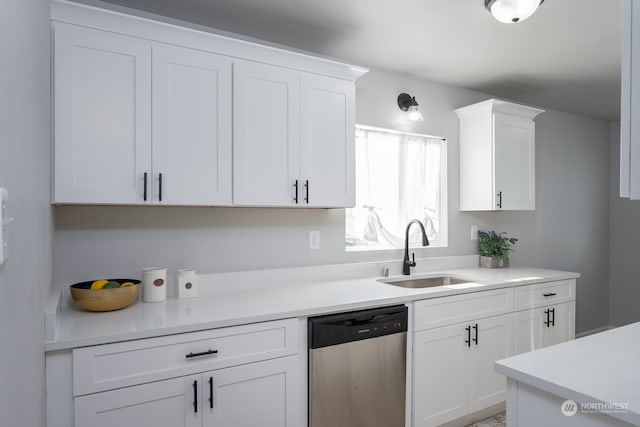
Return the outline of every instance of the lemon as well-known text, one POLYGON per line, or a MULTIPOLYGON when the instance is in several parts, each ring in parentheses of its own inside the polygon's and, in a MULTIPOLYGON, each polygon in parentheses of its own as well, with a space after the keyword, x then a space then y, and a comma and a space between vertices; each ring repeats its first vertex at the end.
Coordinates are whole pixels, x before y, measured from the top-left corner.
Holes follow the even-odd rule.
POLYGON ((90 290, 91 289, 93 290, 97 289, 101 289, 104 285, 108 283, 108 281, 104 279, 100 279, 95 281, 91 284, 90 290))
POLYGON ((120 287, 124 287, 135 286, 135 284, 131 282, 125 282, 121 284, 120 287))
POLYGON ((105 289, 116 288, 120 287, 120 284, 117 282, 113 281, 109 281, 103 285, 101 289, 105 289))

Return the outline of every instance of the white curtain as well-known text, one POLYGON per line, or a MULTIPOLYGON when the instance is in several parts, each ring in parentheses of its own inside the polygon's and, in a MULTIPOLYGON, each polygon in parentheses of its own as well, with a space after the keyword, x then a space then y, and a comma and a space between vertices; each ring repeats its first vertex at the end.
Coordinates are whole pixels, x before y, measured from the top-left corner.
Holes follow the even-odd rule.
MULTIPOLYGON (((411 219, 419 219, 425 226, 430 241, 437 243, 438 239, 440 211, 440 168, 442 139, 426 136, 358 126, 356 130, 356 207, 346 211, 346 246, 374 247, 382 249, 399 248, 403 247, 406 226, 411 219)), ((418 245, 421 241, 419 227, 411 227, 410 241, 418 245)))

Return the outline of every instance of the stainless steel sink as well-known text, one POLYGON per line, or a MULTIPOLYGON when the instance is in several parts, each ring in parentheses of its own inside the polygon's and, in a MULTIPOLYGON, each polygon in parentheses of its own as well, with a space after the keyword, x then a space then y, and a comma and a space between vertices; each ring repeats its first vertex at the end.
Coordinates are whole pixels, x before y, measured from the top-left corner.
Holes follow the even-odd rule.
POLYGON ((436 277, 417 278, 402 280, 404 279, 392 280, 378 280, 384 283, 405 288, 426 288, 468 283, 472 281, 470 280, 453 276, 438 276, 436 277))

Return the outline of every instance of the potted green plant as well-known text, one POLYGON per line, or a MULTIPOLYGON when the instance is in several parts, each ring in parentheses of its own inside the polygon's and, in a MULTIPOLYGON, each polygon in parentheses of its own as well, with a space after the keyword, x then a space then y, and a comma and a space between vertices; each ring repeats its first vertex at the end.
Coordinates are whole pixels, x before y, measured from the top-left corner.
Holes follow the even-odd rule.
POLYGON ((516 238, 508 238, 506 232, 497 233, 493 231, 486 232, 482 231, 478 231, 478 236, 480 259, 480 267, 489 268, 500 268, 509 266, 509 252, 513 251, 512 246, 519 240, 516 238))

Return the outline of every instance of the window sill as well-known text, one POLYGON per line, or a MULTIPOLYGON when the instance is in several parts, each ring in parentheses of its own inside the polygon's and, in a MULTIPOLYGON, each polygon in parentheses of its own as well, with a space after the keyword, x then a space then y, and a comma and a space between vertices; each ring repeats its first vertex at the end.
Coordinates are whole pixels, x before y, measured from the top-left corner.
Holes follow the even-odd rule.
MULTIPOLYGON (((403 251, 405 248, 382 248, 374 246, 345 246, 345 252, 368 252, 366 253, 375 252, 386 252, 403 251)), ((410 249, 414 250, 417 249, 430 248, 428 249, 435 248, 447 248, 447 245, 434 244, 426 247, 420 246, 410 246, 410 249)))

